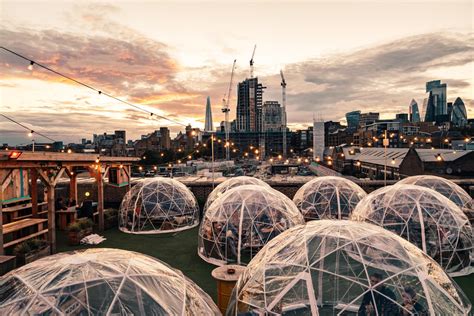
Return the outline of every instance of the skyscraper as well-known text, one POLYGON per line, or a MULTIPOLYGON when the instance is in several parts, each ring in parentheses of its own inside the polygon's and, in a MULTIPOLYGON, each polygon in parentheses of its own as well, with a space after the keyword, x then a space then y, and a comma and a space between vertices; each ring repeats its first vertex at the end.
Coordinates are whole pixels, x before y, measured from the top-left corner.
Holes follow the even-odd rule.
POLYGON ((236 127, 238 132, 257 132, 261 126, 261 120, 263 92, 264 88, 262 84, 258 83, 258 78, 250 78, 238 84, 237 115, 236 119, 237 123, 236 127))
POLYGON ((442 84, 440 80, 431 81, 426 83, 426 91, 429 95, 426 106, 425 122, 433 122, 439 120, 440 117, 447 114, 446 89, 447 87, 446 83, 442 84))
POLYGON ((363 126, 374 123, 375 122, 380 119, 380 114, 377 112, 368 112, 366 113, 360 113, 358 125, 363 126))
POLYGON ((460 97, 457 97, 455 101, 452 106, 452 110, 450 114, 450 120, 451 122, 454 126, 463 127, 467 124, 467 112, 464 103, 460 97))
POLYGON ((417 103, 413 98, 409 106, 409 121, 413 123, 420 122, 420 115, 418 105, 417 103))
POLYGON ((323 160, 324 155, 325 143, 325 125, 324 121, 320 118, 317 120, 313 120, 313 159, 317 161, 319 160, 323 160))
POLYGON ((352 128, 357 129, 359 125, 361 112, 360 110, 356 111, 353 111, 346 113, 346 117, 347 123, 348 128, 352 128))
POLYGON ((213 130, 213 125, 211 107, 210 98, 208 95, 207 99, 206 110, 205 122, 205 126, 204 131, 207 132, 212 132, 213 130))

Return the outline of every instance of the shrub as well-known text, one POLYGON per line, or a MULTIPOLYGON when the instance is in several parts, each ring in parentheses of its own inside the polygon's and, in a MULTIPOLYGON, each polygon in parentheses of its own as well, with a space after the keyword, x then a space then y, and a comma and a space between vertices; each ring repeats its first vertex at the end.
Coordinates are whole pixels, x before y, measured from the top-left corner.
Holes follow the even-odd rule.
POLYGON ((118 210, 116 209, 107 209, 105 210, 104 211, 104 218, 107 219, 113 218, 117 216, 118 214, 118 210))
POLYGON ((77 221, 82 231, 83 230, 88 229, 93 227, 94 223, 91 219, 82 219, 77 221))
POLYGON ((74 222, 70 224, 69 224, 67 228, 68 232, 78 232, 82 230, 81 224, 77 221, 75 222, 74 222))
POLYGON ((21 243, 16 246, 15 246, 14 250, 14 254, 17 255, 25 254, 31 252, 31 249, 27 241, 26 241, 22 243, 21 243))
POLYGON ((15 255, 24 254, 41 249, 47 246, 48 245, 48 241, 41 239, 31 239, 17 245, 14 249, 14 253, 15 255))

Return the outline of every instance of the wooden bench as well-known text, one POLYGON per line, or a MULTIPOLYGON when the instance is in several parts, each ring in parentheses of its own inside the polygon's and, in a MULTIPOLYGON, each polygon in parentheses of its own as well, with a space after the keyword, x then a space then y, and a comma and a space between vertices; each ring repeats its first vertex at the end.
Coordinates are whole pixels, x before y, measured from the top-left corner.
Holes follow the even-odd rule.
POLYGON ((48 232, 48 227, 44 228, 45 222, 47 226, 47 219, 31 218, 27 218, 29 219, 24 219, 14 222, 3 225, 3 232, 4 236, 10 234, 17 235, 13 236, 13 240, 4 243, 4 248, 7 248, 22 242, 39 236, 46 235, 48 232), (29 233, 25 236, 21 236, 22 230, 32 227, 36 227, 36 232, 29 233))
MULTIPOLYGON (((4 208, 2 208, 2 212, 5 217, 5 222, 7 223, 15 221, 19 219, 23 219, 29 217, 33 216, 32 215, 31 213, 26 215, 20 216, 19 217, 19 212, 22 210, 27 209, 31 209, 32 207, 32 203, 26 203, 4 208)), ((47 202, 41 202, 39 203, 38 204, 38 210, 42 210, 42 206, 47 205, 47 202)), ((47 209, 46 211, 38 212, 38 214, 46 212, 47 214, 47 209)))

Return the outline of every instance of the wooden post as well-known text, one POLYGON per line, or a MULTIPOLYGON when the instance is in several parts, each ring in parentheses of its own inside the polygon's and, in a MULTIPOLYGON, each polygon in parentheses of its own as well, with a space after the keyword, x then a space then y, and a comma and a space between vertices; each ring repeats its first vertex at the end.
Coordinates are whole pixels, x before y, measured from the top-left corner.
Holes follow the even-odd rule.
POLYGON ((31 194, 32 212, 32 216, 36 218, 38 211, 38 188, 37 184, 38 176, 37 170, 34 168, 30 168, 31 189, 31 194))
POLYGON ((50 243, 51 248, 51 252, 53 255, 56 251, 56 247, 55 218, 55 199, 54 184, 49 182, 46 186, 48 191, 47 193, 48 211, 48 240, 50 243))
POLYGON ((56 251, 56 236, 55 227, 56 229, 55 220, 55 190, 54 192, 55 185, 60 176, 61 176, 62 172, 60 172, 57 178, 52 180, 48 178, 47 172, 38 167, 36 170, 41 179, 45 186, 47 190, 48 217, 48 240, 50 244, 51 254, 54 254, 56 251))
POLYGON ((77 174, 73 172, 70 176, 70 189, 69 187, 70 192, 69 197, 74 200, 76 201, 76 205, 78 203, 77 188, 77 174))
POLYGON ((97 208, 98 212, 99 230, 102 231, 104 230, 104 195, 103 186, 102 171, 100 165, 98 171, 97 169, 96 178, 98 190, 98 204, 97 208))
POLYGON ((4 249, 3 244, 4 246, 3 237, 3 216, 2 212, 3 202, 3 190, 0 185, 0 255, 3 255, 4 253, 4 249))

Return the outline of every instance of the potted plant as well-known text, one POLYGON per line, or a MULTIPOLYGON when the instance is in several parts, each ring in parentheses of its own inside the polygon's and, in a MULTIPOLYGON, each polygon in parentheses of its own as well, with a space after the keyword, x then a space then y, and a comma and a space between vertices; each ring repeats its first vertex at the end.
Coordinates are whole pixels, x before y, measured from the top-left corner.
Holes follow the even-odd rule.
POLYGON ((43 257, 50 255, 50 248, 49 244, 46 240, 36 239, 31 239, 17 245, 14 249, 14 253, 17 257, 18 264, 26 264, 43 257))
POLYGON ((81 219, 76 222, 78 222, 80 226, 82 231, 82 235, 81 239, 84 237, 89 235, 92 234, 93 230, 94 222, 90 219, 81 219))
POLYGON ((117 227, 118 223, 118 210, 116 209, 108 209, 104 210, 104 223, 105 229, 109 229, 115 227, 117 227))

